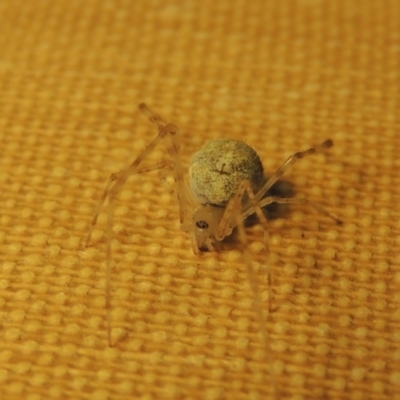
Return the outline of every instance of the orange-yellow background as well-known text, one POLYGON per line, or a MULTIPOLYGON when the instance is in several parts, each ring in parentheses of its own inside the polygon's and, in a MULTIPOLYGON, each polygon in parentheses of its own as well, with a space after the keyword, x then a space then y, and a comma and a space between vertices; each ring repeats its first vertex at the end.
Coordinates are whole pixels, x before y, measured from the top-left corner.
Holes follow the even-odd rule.
MULTIPOLYGON (((400 399, 400 272, 399 267, 400 135, 400 1, 392 0, 145 1, 141 0, 1 0, 0 5, 0 307, 0 399, 115 399, 273 399, 270 375, 273 367, 281 399, 400 399), (260 153, 267 171, 272 172, 289 155, 331 137, 336 145, 330 152, 301 161, 287 176, 298 192, 346 221, 342 228, 306 206, 293 207, 287 216, 270 222, 270 264, 273 269, 276 310, 268 324, 273 360, 266 363, 245 269, 238 246, 231 242, 227 252, 194 256, 189 239, 179 228, 177 206, 170 179, 158 171, 133 177, 119 199, 115 226, 113 286, 113 349, 106 342, 104 285, 105 281, 104 213, 101 217, 89 249, 82 245, 106 178, 136 157, 156 132, 136 108, 142 100, 180 127, 182 159, 186 166, 192 153, 210 138, 221 137, 244 139, 260 153)), ((260 226, 249 228, 250 249, 257 267, 262 260, 260 226)), ((263 300, 268 296, 265 279, 261 281, 263 300)), ((163 152, 156 152, 154 160, 163 159, 163 152)))

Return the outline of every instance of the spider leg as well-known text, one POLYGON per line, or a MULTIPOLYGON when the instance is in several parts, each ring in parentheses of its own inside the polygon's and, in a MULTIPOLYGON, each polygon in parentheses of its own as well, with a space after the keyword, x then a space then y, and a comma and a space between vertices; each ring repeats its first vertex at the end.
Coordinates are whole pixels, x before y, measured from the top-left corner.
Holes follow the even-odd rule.
MULTIPOLYGON (((299 160, 313 154, 320 152, 333 146, 333 141, 329 139, 322 143, 305 151, 294 153, 296 154, 291 155, 265 183, 258 191, 255 195, 254 199, 256 204, 261 208, 273 203, 288 204, 297 204, 301 203, 303 204, 307 203, 320 213, 332 219, 339 225, 343 223, 340 219, 326 211, 322 206, 315 204, 310 201, 305 199, 289 198, 285 198, 273 196, 266 196, 267 193, 272 187, 284 174, 289 168, 299 160)), ((245 219, 256 211, 255 210, 251 202, 244 208, 243 217, 245 219)))
POLYGON ((177 186, 177 193, 179 208, 180 222, 182 226, 187 219, 188 213, 186 203, 187 205, 186 187, 184 181, 184 171, 181 160, 179 156, 179 149, 177 135, 177 128, 174 124, 167 123, 157 114, 152 111, 146 104, 142 103, 139 106, 140 111, 144 113, 148 117, 149 121, 156 125, 161 133, 161 131, 166 131, 169 135, 170 141, 164 143, 167 149, 167 151, 173 162, 174 168, 174 179, 177 186))
POLYGON ((165 160, 159 162, 155 165, 138 168, 136 172, 138 174, 150 172, 155 170, 167 168, 172 166, 172 161, 165 160))
POLYGON ((86 243, 86 248, 88 246, 95 226, 97 222, 98 217, 102 210, 106 199, 111 197, 111 193, 118 193, 130 175, 136 172, 138 172, 138 168, 141 163, 154 149, 160 141, 164 138, 166 133, 164 131, 160 131, 158 135, 154 139, 130 165, 120 172, 111 174, 106 183, 106 185, 101 198, 96 208, 90 228, 87 236, 86 243))
POLYGON ((271 314, 272 304, 272 279, 271 268, 269 260, 269 241, 268 222, 257 201, 252 189, 251 183, 245 180, 240 183, 235 194, 228 203, 220 222, 216 237, 217 240, 221 240, 231 233, 233 227, 237 226, 240 241, 242 246, 243 257, 246 265, 249 282, 254 298, 254 306, 263 338, 266 358, 267 363, 270 365, 271 373, 271 382, 275 398, 279 399, 279 389, 274 368, 270 337, 267 328, 267 323, 262 302, 259 284, 250 253, 248 249, 248 240, 244 224, 242 200, 245 192, 248 196, 251 204, 259 219, 264 231, 264 249, 267 268, 268 286, 269 308, 268 318, 271 314))
MULTIPOLYGON (((336 222, 336 224, 341 225, 343 224, 343 221, 338 218, 334 215, 330 213, 321 206, 312 202, 307 199, 303 198, 291 198, 272 196, 268 196, 263 198, 259 201, 258 206, 261 208, 265 207, 273 203, 284 204, 305 204, 309 205, 322 214, 336 222)), ((243 218, 244 220, 248 217, 256 212, 252 204, 248 205, 243 213, 243 218)))
POLYGON ((304 151, 295 153, 289 157, 265 183, 257 193, 255 196, 255 201, 258 203, 265 195, 268 191, 284 174, 289 168, 299 160, 308 156, 324 150, 329 148, 333 146, 333 141, 329 139, 316 146, 304 151))
MULTIPOLYGON (((240 235, 240 226, 242 225, 244 230, 244 222, 247 217, 255 212, 256 213, 263 228, 264 236, 264 250, 266 253, 266 260, 269 260, 269 232, 267 219, 264 214, 261 208, 262 205, 258 204, 249 181, 245 180, 240 183, 240 184, 235 195, 230 200, 221 219, 217 233, 217 240, 221 240, 225 237, 229 235, 233 227, 237 225, 240 235), (248 195, 251 206, 251 212, 248 216, 243 212, 242 199, 245 193, 248 195), (238 214, 237 210, 241 210, 238 214), (234 219, 231 218, 233 214, 234 219)), ((271 313, 272 307, 272 276, 269 262, 267 262, 268 289, 269 291, 269 310, 271 313)))
MULTIPOLYGON (((307 199, 303 198, 285 198, 273 196, 267 196, 260 201, 258 205, 261 207, 264 207, 268 205, 273 203, 288 204, 305 204, 309 205, 322 214, 336 222, 336 224, 341 225, 343 224, 343 221, 338 218, 330 213, 321 206, 312 202, 307 199)), ((246 216, 250 215, 255 212, 253 211, 246 216)))
POLYGON ((109 346, 112 347, 111 330, 111 288, 112 232, 115 210, 115 200, 122 189, 126 181, 132 174, 137 173, 146 172, 150 170, 163 168, 173 164, 174 178, 178 188, 178 196, 181 222, 183 222, 187 214, 186 208, 183 173, 182 165, 179 157, 176 133, 178 128, 173 124, 165 122, 161 117, 154 113, 144 104, 140 104, 139 109, 148 116, 149 120, 157 126, 158 130, 158 134, 145 148, 133 162, 120 172, 111 174, 106 183, 104 191, 95 211, 86 241, 86 247, 88 246, 99 215, 103 208, 107 198, 108 204, 106 246, 106 287, 105 287, 107 323, 107 335, 109 346), (140 165, 161 141, 164 143, 172 160, 171 162, 162 162, 153 167, 148 167, 140 168, 140 165), (164 140, 167 135, 171 141, 164 140))
POLYGON ((129 176, 137 171, 139 165, 145 157, 142 158, 144 152, 146 157, 154 148, 162 136, 159 134, 153 141, 136 160, 138 162, 134 162, 124 170, 119 173, 112 174, 109 181, 113 183, 106 194, 108 198, 107 230, 106 245, 106 303, 107 325, 107 339, 110 347, 112 347, 111 328, 112 324, 111 311, 111 271, 112 249, 111 245, 112 241, 113 231, 112 232, 115 210, 115 200, 129 176))

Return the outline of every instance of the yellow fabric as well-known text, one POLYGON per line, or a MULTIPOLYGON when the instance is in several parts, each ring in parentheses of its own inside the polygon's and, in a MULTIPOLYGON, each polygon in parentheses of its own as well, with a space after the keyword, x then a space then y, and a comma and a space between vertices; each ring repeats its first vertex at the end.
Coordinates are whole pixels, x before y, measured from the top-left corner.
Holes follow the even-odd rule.
MULTIPOLYGON (((399 157, 400 141, 400 2, 396 0, 155 1, 135 0, 1 0, 0 5, 0 144, 1 258, 0 399, 114 399, 400 399, 400 383, 399 157), (112 349, 107 342, 104 289, 106 212, 102 212, 88 249, 83 244, 107 177, 130 163, 156 135, 156 130, 136 108, 143 101, 180 128, 180 151, 185 168, 196 149, 214 137, 241 138, 257 150, 269 175, 291 154, 331 138, 336 146, 322 154, 299 161, 285 177, 304 197, 345 221, 340 227, 309 205, 292 206, 289 212, 269 222, 269 264, 273 270, 274 311, 267 323, 273 360, 267 360, 239 242, 231 240, 224 252, 193 255, 188 235, 179 230, 178 206, 169 169, 138 174, 129 180, 117 203, 113 245, 112 300, 112 349), (271 375, 278 392, 272 390, 271 375)), ((256 267, 263 261, 261 226, 248 227, 249 250, 256 267)), ((264 269, 259 269, 258 274, 266 310, 268 293, 264 269)), ((163 151, 155 150, 147 165, 168 159, 163 151)))

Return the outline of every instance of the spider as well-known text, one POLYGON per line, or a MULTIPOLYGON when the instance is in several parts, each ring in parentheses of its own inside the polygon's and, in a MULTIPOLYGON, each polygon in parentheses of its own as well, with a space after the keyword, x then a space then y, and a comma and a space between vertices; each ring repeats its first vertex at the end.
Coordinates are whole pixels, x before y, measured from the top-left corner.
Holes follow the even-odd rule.
MULTIPOLYGON (((274 203, 299 203, 297 199, 278 197, 270 194, 271 189, 290 167, 300 159, 332 147, 334 142, 329 139, 318 145, 292 155, 269 177, 265 177, 262 162, 256 152, 244 142, 230 139, 217 139, 207 143, 193 156, 188 173, 188 182, 184 177, 184 172, 178 149, 177 126, 164 120, 150 109, 146 104, 142 103, 138 107, 158 129, 158 134, 145 148, 134 161, 120 172, 112 173, 108 179, 102 196, 95 212, 86 242, 88 246, 99 215, 107 198, 108 202, 106 250, 106 303, 108 344, 112 347, 111 332, 111 307, 110 302, 111 264, 112 257, 111 250, 112 232, 116 198, 129 176, 135 173, 168 167, 172 169, 177 191, 181 229, 189 234, 194 252, 216 250, 219 243, 229 236, 237 229, 252 291, 254 295, 254 303, 264 341, 268 360, 272 360, 270 346, 259 288, 248 248, 244 222, 249 216, 256 214, 264 230, 264 251, 268 253, 268 238, 267 219, 262 209, 274 203), (171 160, 162 162, 153 168, 140 169, 141 164, 160 142, 164 144, 171 160)), ((272 283, 270 266, 267 262, 269 301, 269 311, 272 307, 272 283)), ((338 219, 314 204, 307 202, 319 211, 341 223, 338 219)))

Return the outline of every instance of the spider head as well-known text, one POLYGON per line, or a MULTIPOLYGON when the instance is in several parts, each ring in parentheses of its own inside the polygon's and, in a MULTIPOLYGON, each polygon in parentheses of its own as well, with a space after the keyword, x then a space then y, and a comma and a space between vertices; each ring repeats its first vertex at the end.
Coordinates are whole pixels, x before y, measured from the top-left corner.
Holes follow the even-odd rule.
POLYGON ((224 212, 224 208, 210 205, 203 205, 198 209, 197 209, 193 215, 190 231, 192 240, 193 249, 195 252, 202 251, 213 251, 214 247, 213 243, 217 240, 219 240, 217 233, 220 222, 224 212))

